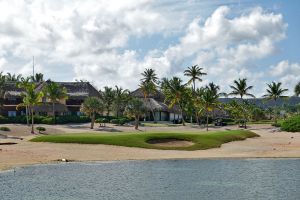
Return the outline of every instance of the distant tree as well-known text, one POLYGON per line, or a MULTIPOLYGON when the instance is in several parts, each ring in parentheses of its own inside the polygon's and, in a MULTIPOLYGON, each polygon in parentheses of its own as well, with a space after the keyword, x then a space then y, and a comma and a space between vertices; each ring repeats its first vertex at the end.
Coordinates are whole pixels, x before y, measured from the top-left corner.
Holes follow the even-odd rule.
POLYGON ((295 87, 294 91, 296 96, 299 96, 300 94, 300 81, 295 87))
POLYGON ((218 98, 219 100, 219 96, 217 92, 216 94, 216 90, 212 90, 209 86, 204 87, 206 88, 201 89, 201 92, 199 92, 200 97, 199 95, 200 102, 203 106, 205 110, 206 116, 206 130, 208 131, 209 113, 210 112, 212 112, 219 103, 218 98))
POLYGON ((191 97, 189 91, 186 86, 181 79, 177 77, 173 77, 172 79, 168 80, 165 81, 165 84, 162 90, 165 96, 165 102, 168 103, 170 108, 174 107, 176 104, 179 108, 182 116, 182 123, 184 127, 185 125, 185 123, 183 113, 186 103, 191 97))
POLYGON ((16 75, 16 74, 7 73, 5 76, 6 81, 10 81, 15 82, 21 81, 20 80, 22 76, 21 74, 16 75))
MULTIPOLYGON (((30 78, 28 77, 26 78, 22 77, 20 81, 17 83, 17 87, 26 90, 27 86, 28 88, 31 83, 30 82, 30 78)), ((26 106, 25 104, 26 115, 26 119, 28 127, 29 125, 29 119, 30 111, 27 104, 26 106)))
POLYGON ((95 118, 96 113, 102 113, 104 108, 103 102, 99 98, 95 97, 87 97, 84 101, 81 107, 80 111, 84 113, 90 117, 91 119, 91 124, 90 128, 92 129, 94 128, 95 118))
POLYGON ((114 106, 115 112, 117 117, 119 117, 122 112, 122 110, 124 111, 127 101, 128 103, 129 97, 129 90, 125 89, 125 90, 121 87, 115 86, 115 93, 114 106))
POLYGON ((108 116, 109 116, 111 109, 112 111, 112 106, 115 99, 115 90, 114 92, 113 88, 105 86, 103 91, 100 90, 100 93, 102 101, 103 102, 107 117, 108 116))
POLYGON ((146 111, 146 107, 145 107, 143 102, 140 99, 136 98, 132 98, 128 103, 125 109, 124 114, 128 116, 129 117, 133 117, 135 120, 135 129, 138 130, 139 122, 140 117, 144 115, 146 111))
POLYGON ((254 86, 248 86, 247 84, 247 80, 245 77, 244 79, 234 80, 234 85, 231 85, 230 87, 232 90, 233 91, 228 94, 231 95, 236 95, 240 96, 240 97, 242 100, 244 96, 248 96, 256 98, 255 97, 255 96, 249 92, 253 87, 254 86))
POLYGON ((140 74, 144 77, 139 81, 141 82, 139 86, 139 87, 142 91, 145 99, 148 103, 153 117, 155 123, 157 121, 155 117, 154 110, 150 99, 149 96, 155 94, 157 91, 158 78, 157 75, 153 69, 144 69, 146 70, 142 73, 140 74))
POLYGON ((23 98, 23 103, 22 103, 17 106, 17 110, 20 107, 24 106, 29 108, 31 116, 31 133, 34 134, 34 107, 40 104, 41 100, 43 96, 43 93, 38 91, 36 91, 36 84, 34 83, 29 83, 29 84, 25 86, 25 92, 26 93, 22 94, 23 98))
POLYGON ((189 79, 188 84, 192 84, 192 85, 193 92, 195 92, 196 88, 196 81, 202 82, 200 81, 202 81, 201 76, 206 75, 208 74, 203 72, 202 73, 203 68, 201 68, 197 65, 193 65, 195 66, 188 67, 188 69, 184 71, 184 75, 191 78, 189 79))
POLYGON ((0 72, 0 105, 2 108, 3 102, 2 100, 4 99, 5 90, 4 85, 5 87, 6 77, 7 76, 3 75, 3 72, 0 72))
POLYGON ((37 73, 33 76, 31 76, 31 80, 34 82, 40 82, 44 81, 44 75, 41 73, 37 73))
POLYGON ((43 91, 46 98, 48 98, 52 104, 52 113, 55 123, 55 103, 57 103, 61 100, 67 99, 68 97, 67 93, 67 89, 57 83, 50 81, 46 86, 43 91))
MULTIPOLYGON (((288 96, 283 95, 284 93, 288 91, 288 89, 284 89, 281 87, 282 83, 281 82, 275 83, 277 82, 272 82, 271 84, 267 84, 268 88, 266 89, 267 95, 266 93, 263 97, 267 99, 268 100, 274 100, 276 102, 278 99, 283 98, 287 98, 288 96)), ((275 110, 274 115, 274 123, 277 124, 277 114, 275 110)))

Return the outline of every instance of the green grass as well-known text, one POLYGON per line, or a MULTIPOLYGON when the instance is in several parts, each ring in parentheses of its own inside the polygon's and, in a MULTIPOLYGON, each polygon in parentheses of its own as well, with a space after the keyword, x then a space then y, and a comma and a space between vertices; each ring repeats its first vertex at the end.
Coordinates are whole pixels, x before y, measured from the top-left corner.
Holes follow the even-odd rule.
POLYGON ((242 130, 235 130, 233 131, 212 132, 206 133, 176 133, 172 132, 156 133, 140 133, 106 134, 75 134, 53 135, 49 135, 37 137, 32 139, 31 141, 36 142, 68 143, 93 144, 102 144, 122 146, 131 147, 136 147, 152 149, 173 150, 201 150, 220 147, 224 143, 233 141, 244 140, 247 138, 258 137, 258 135, 250 131, 242 130), (186 147, 171 147, 155 146, 146 142, 152 139, 176 139, 192 141, 194 145, 186 147))
POLYGON ((182 124, 178 124, 164 123, 160 123, 146 122, 147 123, 142 123, 140 124, 144 127, 173 127, 182 126, 182 124))

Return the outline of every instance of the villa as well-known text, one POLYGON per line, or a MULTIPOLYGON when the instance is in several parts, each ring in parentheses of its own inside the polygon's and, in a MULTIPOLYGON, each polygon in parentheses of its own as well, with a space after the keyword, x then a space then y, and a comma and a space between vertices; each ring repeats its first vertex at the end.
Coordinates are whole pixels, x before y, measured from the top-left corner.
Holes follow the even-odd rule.
POLYGON ((154 94, 150 94, 148 98, 146 99, 145 100, 144 95, 141 89, 137 89, 132 92, 131 91, 131 96, 136 97, 140 99, 144 102, 144 104, 147 109, 146 117, 145 120, 148 121, 154 121, 153 115, 151 113, 151 108, 154 112, 154 116, 156 121, 168 121, 181 120, 182 116, 179 109, 176 105, 172 108, 169 108, 167 104, 164 103, 165 98, 163 94, 159 91, 158 91, 154 94))
MULTIPOLYGON (((94 96, 95 97, 99 97, 100 95, 98 91, 88 82, 56 82, 67 89, 68 98, 61 101, 55 104, 56 114, 59 115, 81 115, 80 107, 85 98, 94 96)), ((1 111, 1 115, 6 116, 17 116, 26 114, 25 108, 16 109, 18 104, 22 103, 22 97, 23 89, 18 88, 15 82, 6 82, 4 86, 4 99, 2 100, 3 104, 1 111)), ((52 115, 52 105, 47 98, 43 98, 41 104, 41 105, 35 107, 35 114, 40 115, 52 115)), ((36 90, 40 91, 50 82, 46 81, 37 84, 36 90)))

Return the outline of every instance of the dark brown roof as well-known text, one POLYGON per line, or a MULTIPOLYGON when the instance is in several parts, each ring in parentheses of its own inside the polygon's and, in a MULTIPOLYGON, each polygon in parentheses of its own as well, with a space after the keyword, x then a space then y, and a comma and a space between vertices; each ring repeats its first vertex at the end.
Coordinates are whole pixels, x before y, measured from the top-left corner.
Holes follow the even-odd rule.
MULTIPOLYGON (((69 97, 81 99, 89 96, 98 97, 100 96, 99 91, 88 82, 55 82, 61 85, 67 89, 67 93, 69 97)), ((20 88, 17 87, 16 82, 6 82, 4 86, 5 93, 4 96, 5 98, 12 97, 16 97, 20 96, 23 91, 24 93, 24 90, 20 88)), ((38 83, 36 90, 41 91, 49 81, 49 80, 44 82, 38 83)))
MULTIPOLYGON (((39 105, 35 106, 34 107, 34 111, 37 112, 52 112, 53 110, 52 103, 50 103, 46 102, 48 103, 43 103, 39 105)), ((55 103, 55 111, 58 112, 65 112, 69 110, 67 108, 66 105, 58 103, 55 103)))
MULTIPOLYGON (((165 98, 162 92, 158 91, 154 92, 156 93, 149 94, 148 98, 152 98, 157 100, 164 101, 165 98)), ((130 93, 131 96, 140 98, 144 98, 144 95, 142 89, 139 88, 135 90, 130 93)))

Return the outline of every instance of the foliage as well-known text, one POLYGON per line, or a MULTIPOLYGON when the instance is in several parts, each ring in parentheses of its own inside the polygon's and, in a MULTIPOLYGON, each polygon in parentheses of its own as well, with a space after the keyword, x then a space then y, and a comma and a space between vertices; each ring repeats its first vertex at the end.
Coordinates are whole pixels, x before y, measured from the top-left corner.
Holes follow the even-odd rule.
POLYGON ((103 144, 123 146, 132 147, 136 147, 153 149, 172 150, 190 150, 188 151, 207 149, 219 147, 223 144, 233 141, 244 140, 247 138, 258 137, 258 135, 252 132, 243 130, 234 130, 232 131, 212 132, 204 134, 205 133, 189 133, 185 132, 181 133, 176 132, 162 133, 142 133, 110 134, 86 134, 88 133, 80 134, 51 135, 42 136, 34 138, 30 141, 37 142, 69 143, 94 144, 103 144), (148 143, 148 141, 153 139, 175 139, 191 141, 195 144, 187 147, 170 147, 158 146, 148 143))
POLYGON ((296 96, 299 96, 300 94, 300 83, 299 81, 295 87, 294 91, 296 96))
POLYGON ((100 90, 99 92, 100 92, 101 99, 103 103, 104 108, 106 112, 107 116, 109 116, 110 112, 112 109, 113 102, 115 101, 115 90, 114 92, 113 88, 105 86, 103 91, 100 90))
POLYGON ((231 95, 239 95, 242 99, 245 96, 255 97, 254 95, 249 92, 253 87, 254 86, 248 86, 247 84, 247 80, 246 78, 242 78, 244 79, 234 80, 234 85, 231 85, 230 87, 232 90, 233 91, 228 94, 231 95))
MULTIPOLYGON (((67 116, 57 116, 56 119, 56 123, 58 124, 77 123, 83 123, 90 122, 90 118, 87 116, 65 115, 67 116)), ((15 123, 26 124, 26 116, 22 116, 8 117, 0 116, 0 124, 13 123, 11 124, 15 123)), ((35 123, 40 124, 54 124, 54 120, 53 117, 49 116, 34 116, 34 119, 35 123)))
POLYGON ((0 130, 3 131, 10 131, 10 128, 6 127, 0 127, 0 130))
POLYGON ((113 108, 115 112, 117 117, 119 117, 124 112, 126 105, 129 100, 129 90, 125 89, 125 90, 121 87, 115 86, 115 98, 113 104, 113 108))
POLYGON ((106 118, 99 118, 94 121, 97 123, 109 123, 109 120, 106 118))
POLYGON ((91 129, 93 129, 95 121, 95 117, 96 113, 102 113, 104 108, 103 102, 98 98, 96 97, 90 97, 86 98, 81 106, 81 108, 80 110, 91 118, 91 129))
POLYGON ((124 114, 130 118, 135 118, 135 129, 138 129, 139 118, 143 115, 144 115, 147 110, 143 103, 140 99, 136 98, 132 98, 128 103, 125 109, 124 114))
POLYGON ((8 81, 16 82, 20 81, 20 80, 22 76, 21 74, 16 75, 16 74, 7 73, 5 76, 5 80, 8 81))
POLYGON ((297 116, 293 116, 283 121, 281 125, 281 129, 284 131, 293 132, 300 132, 300 115, 295 115, 297 116))
POLYGON ((188 84, 192 84, 193 86, 193 91, 197 90, 196 89, 195 83, 197 79, 200 83, 202 81, 201 76, 206 75, 208 74, 203 72, 202 73, 203 68, 201 68, 197 65, 193 65, 195 66, 188 67, 188 69, 184 71, 184 76, 186 76, 190 77, 189 82, 188 80, 188 84))
POLYGON ((44 75, 41 73, 37 73, 33 76, 30 76, 31 81, 36 82, 40 82, 44 81, 44 75))
POLYGON ((39 133, 46 131, 46 128, 44 127, 39 127, 41 126, 37 127, 36 126, 36 131, 37 129, 39 133))

